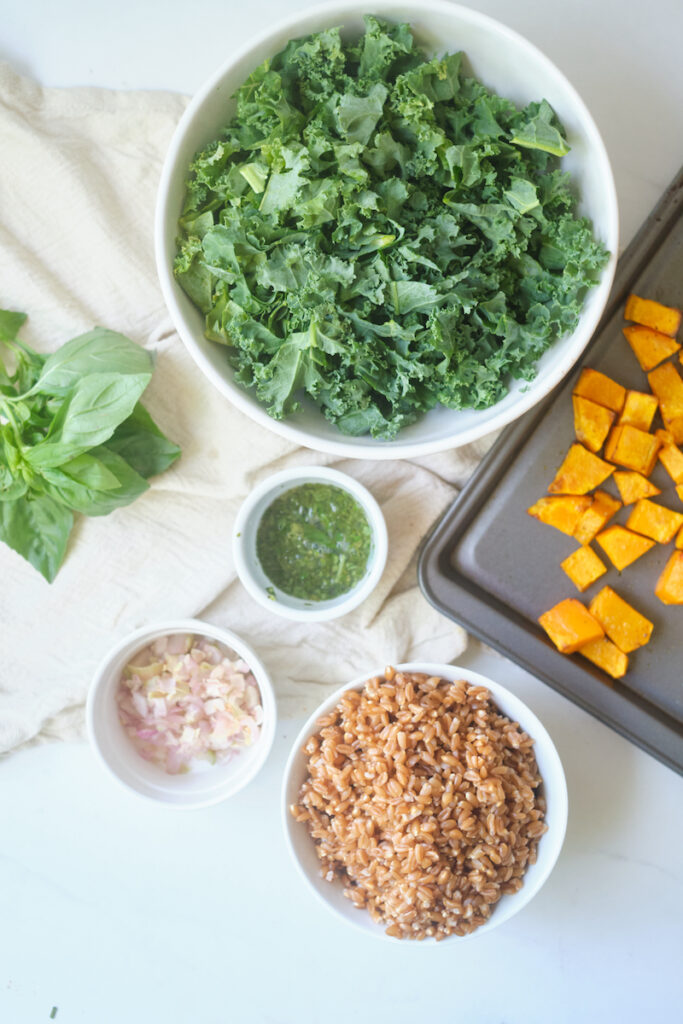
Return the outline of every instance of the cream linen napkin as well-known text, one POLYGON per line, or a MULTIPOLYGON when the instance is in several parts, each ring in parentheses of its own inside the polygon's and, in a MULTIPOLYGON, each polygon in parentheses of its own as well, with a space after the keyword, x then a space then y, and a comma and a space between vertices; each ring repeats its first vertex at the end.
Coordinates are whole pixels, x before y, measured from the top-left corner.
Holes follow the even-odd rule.
POLYGON ((265 474, 288 465, 335 461, 292 445, 244 417, 210 386, 190 359, 168 319, 156 279, 152 230, 155 193, 165 150, 187 100, 162 92, 117 92, 94 89, 46 90, 0 63, 0 307, 29 312, 25 339, 40 351, 52 350, 69 338, 98 324, 122 331, 157 354, 156 371, 144 400, 164 431, 183 448, 183 458, 134 504, 102 519, 78 517, 65 563, 51 586, 16 554, 0 544, 0 752, 38 737, 68 737, 81 729, 83 703, 94 667, 112 643, 133 628, 163 617, 201 615, 235 630, 258 649, 273 677, 281 714, 302 715, 332 687, 389 661, 423 658, 449 662, 464 649, 464 631, 431 610, 415 584, 415 560, 419 542, 481 456, 487 444, 410 463, 338 462, 339 466, 367 484, 381 503, 390 529, 390 557, 378 590, 353 614, 332 624, 294 625, 262 610, 236 581, 230 551, 231 523, 241 499, 265 474))

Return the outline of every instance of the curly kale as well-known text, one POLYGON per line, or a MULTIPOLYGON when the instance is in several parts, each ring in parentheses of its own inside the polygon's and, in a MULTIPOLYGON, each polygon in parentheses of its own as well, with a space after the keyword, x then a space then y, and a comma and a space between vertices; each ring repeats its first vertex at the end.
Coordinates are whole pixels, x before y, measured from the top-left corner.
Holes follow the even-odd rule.
POLYGON ((569 151, 557 118, 545 99, 521 110, 462 72, 462 53, 428 60, 415 43, 409 27, 367 17, 365 34, 348 46, 335 28, 289 43, 282 52, 256 69, 236 94, 236 113, 221 135, 197 155, 191 166, 174 270, 180 283, 206 317, 206 337, 225 344, 238 382, 255 393, 276 419, 295 412, 305 393, 343 433, 388 439, 438 403, 454 409, 489 407, 505 395, 511 379, 532 380, 539 357, 555 339, 575 329, 585 296, 607 259, 605 247, 594 238, 590 221, 576 214, 576 200, 558 159, 569 151))

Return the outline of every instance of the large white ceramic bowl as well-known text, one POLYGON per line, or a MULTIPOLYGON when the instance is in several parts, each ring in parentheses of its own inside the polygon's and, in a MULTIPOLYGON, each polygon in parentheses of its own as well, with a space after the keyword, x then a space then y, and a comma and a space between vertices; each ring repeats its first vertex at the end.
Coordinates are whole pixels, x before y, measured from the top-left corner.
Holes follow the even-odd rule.
POLYGON ((86 725, 91 746, 101 764, 127 790, 147 799, 179 809, 203 808, 223 801, 245 787, 258 773, 266 761, 274 740, 276 721, 276 701, 268 674, 253 650, 237 635, 228 630, 195 619, 177 619, 158 623, 141 628, 118 642, 104 657, 96 672, 89 691, 86 708, 86 725), (204 765, 185 774, 168 774, 160 767, 143 759, 136 751, 119 720, 116 696, 122 672, 135 654, 160 637, 184 633, 207 637, 233 652, 248 664, 258 685, 263 711, 263 721, 258 739, 224 764, 204 765))
POLYGON ((198 366, 221 392, 252 419, 296 443, 341 456, 378 459, 409 458, 464 445, 513 421, 544 397, 566 375, 588 343, 606 303, 615 270, 618 241, 618 220, 615 186, 606 150, 594 121, 577 92, 553 63, 521 35, 487 16, 443 0, 416 0, 412 3, 383 0, 350 0, 313 7, 272 26, 248 45, 231 54, 224 65, 200 89, 182 117, 168 151, 159 188, 155 229, 156 260, 164 298, 179 333, 198 366), (220 132, 234 112, 233 94, 257 65, 280 50, 288 40, 338 25, 348 37, 360 34, 365 13, 411 24, 418 42, 431 53, 464 50, 472 73, 489 87, 521 106, 546 97, 563 123, 571 150, 561 163, 570 174, 580 197, 580 212, 592 218, 596 233, 612 254, 597 286, 590 291, 577 329, 551 346, 538 363, 538 375, 532 383, 512 382, 509 393, 491 409, 456 411, 438 407, 401 431, 396 440, 388 442, 342 435, 308 400, 297 414, 282 421, 273 420, 256 397, 236 384, 223 347, 204 338, 204 318, 175 281, 172 271, 178 218, 181 211, 188 168, 196 152, 220 132))
MULTIPOLYGON (((536 863, 527 867, 523 886, 517 893, 501 897, 488 920, 471 934, 461 937, 451 936, 449 941, 461 942, 465 939, 485 934, 513 917, 537 894, 551 873, 563 845, 568 815, 568 801, 566 781, 560 758, 549 734, 538 718, 521 700, 500 684, 477 673, 452 665, 415 662, 395 666, 398 670, 424 673, 452 681, 462 679, 471 684, 487 687, 499 709, 534 739, 534 752, 543 782, 539 791, 545 798, 547 805, 545 820, 548 830, 539 841, 536 863)), ((302 877, 325 906, 340 918, 370 934, 393 942, 402 941, 387 936, 383 925, 376 924, 365 910, 357 909, 344 895, 341 881, 328 882, 320 876, 320 863, 306 825, 295 821, 289 808, 296 803, 301 786, 306 776, 306 758, 302 749, 309 737, 316 731, 318 720, 334 708, 343 694, 351 689, 361 689, 368 678, 383 674, 383 670, 370 672, 342 687, 325 700, 305 724, 294 742, 284 773, 281 806, 285 836, 291 855, 302 877)))

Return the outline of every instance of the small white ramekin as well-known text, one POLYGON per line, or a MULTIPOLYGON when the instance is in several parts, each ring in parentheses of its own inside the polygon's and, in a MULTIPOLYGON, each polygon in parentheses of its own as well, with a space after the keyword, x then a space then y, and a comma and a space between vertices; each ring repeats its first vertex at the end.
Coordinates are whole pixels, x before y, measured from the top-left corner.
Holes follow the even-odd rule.
MULTIPOLYGON (((452 681, 461 679, 472 685, 485 686, 501 712, 519 725, 534 741, 534 753, 543 782, 540 790, 546 801, 545 822, 548 828, 539 841, 536 862, 527 868, 521 889, 515 893, 502 896, 494 908, 490 918, 475 931, 465 936, 451 936, 446 942, 460 942, 489 932, 514 916, 537 894, 548 878, 559 856, 564 840, 568 817, 568 800, 566 780, 560 759, 550 735, 531 709, 502 685, 479 674, 455 665, 416 662, 394 666, 399 671, 424 673, 452 681)), ((298 871, 318 899, 339 918, 373 936, 395 942, 411 942, 387 936, 383 925, 374 922, 367 911, 356 908, 343 894, 344 886, 339 878, 330 883, 321 877, 321 867, 314 843, 305 824, 295 821, 289 808, 297 802, 300 789, 307 775, 306 756, 302 750, 310 736, 316 732, 319 719, 333 710, 344 693, 352 689, 361 690, 368 679, 385 674, 383 670, 369 672, 332 693, 309 718, 294 741, 283 775, 281 810, 286 843, 298 871)))
POLYGON ((287 619, 298 621, 328 621, 345 615, 363 602, 377 585, 385 566, 388 548, 388 540, 385 520, 378 504, 367 489, 353 478, 337 470, 326 467, 311 466, 286 470, 272 475, 255 488, 243 503, 237 515, 233 533, 233 554, 235 567, 241 581, 251 596, 266 609, 287 619), (372 532, 372 546, 365 575, 349 592, 325 601, 311 602, 290 596, 277 588, 264 572, 256 553, 256 537, 261 517, 274 500, 289 489, 307 483, 330 483, 348 492, 359 504, 365 513, 372 532))
POLYGON ((91 746, 101 764, 125 788, 138 795, 175 808, 188 809, 206 807, 227 799, 245 787, 258 773, 267 759, 274 739, 276 722, 276 701, 270 680, 262 664, 252 649, 233 632, 195 619, 181 619, 162 622, 142 628, 124 638, 107 654, 98 667, 89 691, 86 709, 87 730, 91 746), (248 664, 259 687, 263 712, 263 721, 258 741, 239 752, 225 764, 204 765, 185 774, 169 775, 159 766, 147 761, 137 753, 119 720, 116 694, 123 670, 134 654, 160 637, 180 633, 189 633, 206 637, 221 644, 248 664))

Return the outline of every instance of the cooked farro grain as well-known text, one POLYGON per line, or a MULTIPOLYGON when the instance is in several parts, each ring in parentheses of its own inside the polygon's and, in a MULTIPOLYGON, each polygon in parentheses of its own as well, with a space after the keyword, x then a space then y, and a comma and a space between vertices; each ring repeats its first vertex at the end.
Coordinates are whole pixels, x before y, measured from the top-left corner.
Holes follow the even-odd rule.
POLYGON ((309 772, 291 813, 306 825, 317 847, 324 879, 342 879, 345 894, 357 907, 367 909, 375 921, 384 923, 389 936, 418 939, 467 934, 486 922, 500 896, 520 890, 527 865, 535 862, 538 841, 544 830, 545 802, 535 791, 541 783, 533 750, 533 740, 497 709, 487 688, 387 668, 384 677, 368 679, 362 690, 347 690, 334 710, 319 721, 318 730, 304 746, 309 772))

